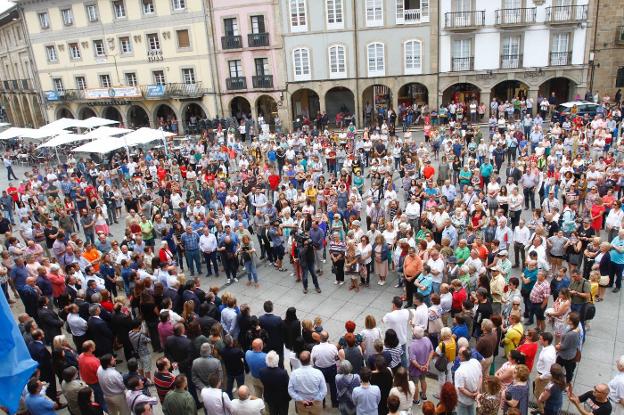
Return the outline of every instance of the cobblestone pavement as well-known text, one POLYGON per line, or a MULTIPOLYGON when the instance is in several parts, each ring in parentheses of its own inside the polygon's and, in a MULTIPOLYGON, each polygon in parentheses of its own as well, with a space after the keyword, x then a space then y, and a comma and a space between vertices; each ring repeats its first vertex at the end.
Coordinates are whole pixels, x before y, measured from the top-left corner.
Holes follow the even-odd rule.
MULTIPOLYGON (((337 341, 339 336, 344 333, 344 323, 349 320, 355 321, 359 330, 364 329, 364 317, 371 313, 381 326, 381 319, 390 309, 392 297, 401 293, 401 289, 395 288, 396 276, 392 271, 385 286, 378 286, 373 276, 370 288, 363 288, 358 293, 348 290, 348 283, 342 286, 334 285, 329 260, 323 267, 323 275, 318 279, 323 293, 318 294, 313 290, 303 295, 301 283, 296 283, 294 277, 290 275, 291 267, 287 266, 289 272, 279 272, 269 264, 261 263, 258 267, 260 287, 246 286, 246 276, 243 270, 239 270, 239 282, 227 286, 223 272, 220 278, 210 277, 202 277, 202 287, 221 286, 221 292, 229 291, 235 295, 239 304, 249 303, 253 314, 262 314, 262 303, 270 299, 275 305, 275 314, 283 317, 288 306, 296 306, 299 320, 314 318, 319 315, 323 320, 323 325, 330 335, 330 341, 337 341)), ((616 372, 615 363, 618 357, 624 353, 624 305, 621 300, 621 296, 607 291, 605 301, 596 304, 597 314, 588 333, 581 360, 575 374, 574 389, 575 393, 582 393, 593 388, 595 384, 609 381, 616 372)), ((429 378, 429 400, 438 390, 437 381, 429 378)), ((112 233, 120 240, 123 235, 122 224, 112 226, 112 233)), ((14 166, 15 171, 20 179, 28 168, 20 166, 14 166)), ((4 170, 0 174, 0 185, 4 189, 7 185, 6 174, 4 170)), ((24 309, 19 301, 12 307, 16 315, 24 309)), ((577 410, 566 401, 563 408, 575 414, 577 410)), ((422 140, 422 132, 415 133, 419 142, 422 140)), ((123 372, 126 364, 121 364, 118 369, 123 372)), ((163 413, 159 405, 154 413, 163 413)), ((338 411, 328 409, 325 413, 338 413, 338 411)), ((529 218, 530 212, 524 211, 523 216, 529 218)), ((294 413, 294 404, 291 403, 291 413, 294 413)), ((502 363, 500 359, 496 363, 498 368, 502 363)), ((154 354, 154 361, 161 355, 154 354)), ((66 410, 58 413, 67 414, 66 410)))

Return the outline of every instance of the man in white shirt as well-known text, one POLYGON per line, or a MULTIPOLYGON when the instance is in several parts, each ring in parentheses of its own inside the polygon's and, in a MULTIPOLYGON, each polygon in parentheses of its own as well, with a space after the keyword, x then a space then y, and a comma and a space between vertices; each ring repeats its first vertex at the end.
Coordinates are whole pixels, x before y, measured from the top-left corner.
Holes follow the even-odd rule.
POLYGON ((554 345, 552 344, 553 340, 553 335, 549 332, 542 332, 540 336, 539 342, 543 347, 539 354, 535 367, 538 373, 534 381, 534 385, 533 392, 537 402, 538 402, 538 410, 543 414, 543 404, 538 401, 538 399, 541 394, 550 380, 550 369, 553 364, 556 363, 557 353, 554 345))
POLYGON ((420 327, 427 331, 429 319, 429 310, 427 306, 424 302, 424 297, 419 293, 414 294, 414 301, 415 309, 412 313, 410 309, 409 309, 412 315, 411 322, 412 327, 420 327))
POLYGON ((217 241, 215 235, 209 232, 209 228, 205 227, 203 233, 200 237, 199 242, 199 247, 204 257, 207 267, 207 276, 212 276, 212 269, 211 264, 214 265, 215 275, 218 276, 218 267, 216 249, 217 251, 217 241))
POLYGON ((495 232, 495 238, 500 242, 499 246, 500 250, 507 250, 512 242, 513 238, 513 234, 511 229, 507 225, 507 219, 503 217, 498 221, 498 225, 495 232))
POLYGON ((476 399, 480 390, 482 382, 482 368, 480 362, 471 357, 471 352, 469 348, 461 348, 459 352, 460 365, 455 374, 455 385, 458 397, 457 415, 476 415, 476 399))
POLYGON ((243 385, 238 388, 238 399, 232 400, 231 405, 231 415, 261 415, 265 407, 264 401, 261 399, 250 395, 248 387, 243 385))
POLYGON ((207 414, 223 414, 232 413, 233 408, 232 403, 228 395, 221 388, 221 380, 219 374, 213 372, 208 379, 209 387, 202 388, 201 393, 201 401, 207 414))
POLYGON ((513 268, 518 268, 520 265, 520 257, 522 262, 521 266, 524 268, 525 267, 526 259, 525 251, 526 247, 529 242, 530 234, 530 229, 526 225, 524 219, 520 219, 518 226, 514 230, 513 234, 514 248, 514 264, 513 268))
POLYGON ((392 301, 392 311, 386 314, 382 319, 387 329, 393 329, 396 333, 401 347, 403 351, 401 357, 402 365, 407 368, 407 354, 406 347, 408 340, 408 323, 410 316, 408 309, 402 309, 403 302, 399 296, 395 296, 392 301))
POLYGON ((334 344, 328 342, 328 334, 325 330, 320 333, 320 344, 315 345, 312 349, 311 354, 311 360, 314 367, 322 372, 330 388, 330 393, 333 407, 337 407, 338 405, 336 383, 337 368, 336 363, 339 359, 338 350, 334 344))

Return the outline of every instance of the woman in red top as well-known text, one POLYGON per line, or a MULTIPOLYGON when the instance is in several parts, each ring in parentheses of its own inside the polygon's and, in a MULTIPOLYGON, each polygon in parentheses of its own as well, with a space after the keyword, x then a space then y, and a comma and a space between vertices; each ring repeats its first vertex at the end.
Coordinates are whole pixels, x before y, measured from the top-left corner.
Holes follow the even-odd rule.
POLYGON ((525 357, 525 363, 530 372, 533 369, 534 360, 538 350, 538 344, 539 336, 536 330, 532 328, 533 329, 529 329, 524 339, 524 342, 517 347, 517 350, 521 352, 525 357))
POLYGON ((168 244, 165 240, 161 242, 161 247, 158 254, 159 254, 159 259, 161 263, 172 264, 175 258, 174 254, 173 254, 169 248, 168 244))
POLYGON ((454 315, 462 311, 463 302, 467 299, 467 294, 465 289, 462 285, 461 281, 457 280, 453 280, 451 283, 452 289, 453 289, 452 300, 451 314, 454 315))
POLYGON ((591 225, 595 232, 598 234, 602 228, 603 218, 606 209, 602 198, 598 197, 595 201, 591 208, 591 217, 592 223, 591 225))

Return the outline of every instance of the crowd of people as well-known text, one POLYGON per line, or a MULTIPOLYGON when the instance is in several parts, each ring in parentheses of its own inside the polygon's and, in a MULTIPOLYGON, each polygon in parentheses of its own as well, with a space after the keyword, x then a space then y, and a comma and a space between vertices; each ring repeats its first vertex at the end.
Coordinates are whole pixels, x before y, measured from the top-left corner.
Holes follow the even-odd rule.
POLYGON ((624 410, 624 357, 617 362, 618 376, 578 396, 571 388, 587 334, 605 296, 620 292, 624 262, 622 126, 620 107, 606 104, 594 119, 578 116, 559 125, 523 107, 518 117, 500 117, 484 129, 450 112, 448 124, 434 124, 424 115, 424 141, 411 132, 393 135, 386 119, 372 129, 319 132, 314 126, 286 134, 263 131, 253 139, 235 128, 223 129, 219 123, 171 153, 148 149, 128 160, 125 153, 115 154, 106 166, 70 157, 61 165, 39 165, 15 180, 10 151, 3 156, 11 182, 1 195, 0 233, 3 237, 0 278, 4 294, 15 310, 25 342, 39 366, 24 391, 21 413, 47 415, 66 405, 71 415, 112 414, 150 414, 159 405, 165 415, 194 413, 203 407, 206 414, 288 414, 293 400, 297 414, 319 414, 334 407, 342 414, 528 414, 530 399, 536 404, 532 412, 558 414, 566 398, 583 414, 606 415, 624 410), (263 305, 239 303, 229 287, 243 279, 249 290, 256 290, 270 271, 300 283, 302 292, 321 297, 330 273, 338 289, 373 290, 388 283, 397 291, 384 316, 367 315, 362 328, 347 320, 344 333, 327 333, 320 318, 299 320, 295 303, 280 318, 269 299, 263 305), (427 375, 437 375, 438 387, 428 392, 427 375))

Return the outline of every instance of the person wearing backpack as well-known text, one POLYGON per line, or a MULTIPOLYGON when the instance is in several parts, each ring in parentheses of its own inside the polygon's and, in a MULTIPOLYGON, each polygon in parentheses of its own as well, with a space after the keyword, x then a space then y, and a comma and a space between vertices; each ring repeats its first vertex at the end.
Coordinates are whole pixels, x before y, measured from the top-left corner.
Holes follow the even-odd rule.
POLYGON ((440 333, 440 342, 435 351, 436 360, 434 364, 435 368, 439 372, 438 376, 438 380, 440 388, 448 381, 452 383, 451 366, 455 359, 457 351, 457 345, 455 340, 449 327, 443 327, 440 333))

